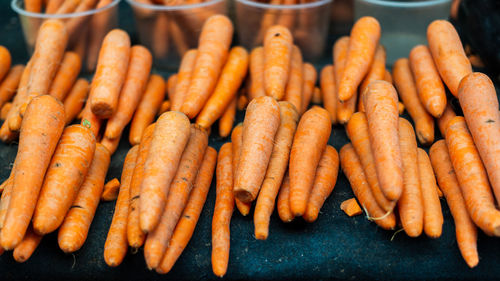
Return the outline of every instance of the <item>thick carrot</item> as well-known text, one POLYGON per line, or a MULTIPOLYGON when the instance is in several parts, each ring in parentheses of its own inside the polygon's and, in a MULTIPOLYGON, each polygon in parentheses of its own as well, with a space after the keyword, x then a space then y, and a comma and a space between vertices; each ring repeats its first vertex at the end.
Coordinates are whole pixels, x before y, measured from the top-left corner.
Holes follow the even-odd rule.
POLYGON ((161 263, 155 270, 159 273, 165 273, 169 272, 187 245, 191 238, 204 205, 211 183, 216 164, 217 156, 216 150, 211 147, 207 147, 205 154, 195 181, 188 201, 180 219, 176 226, 173 234, 161 263))
POLYGON ((7 117, 11 108, 12 108, 12 104, 11 102, 7 102, 1 107, 0 112, 0 120, 6 120, 7 117))
POLYGON ((252 202, 256 197, 261 187, 271 155, 274 143, 274 139, 280 123, 280 110, 278 102, 272 98, 267 96, 262 96, 251 101, 247 108, 243 125, 243 137, 239 162, 233 191, 236 198, 246 203, 252 202))
POLYGON ((304 66, 302 56, 300 49, 295 45, 293 46, 291 57, 289 73, 288 80, 286 86, 285 98, 283 99, 294 105, 297 110, 302 110, 302 97, 303 89, 305 84, 303 78, 303 74, 304 66))
POLYGON ((193 118, 198 114, 213 91, 229 49, 233 33, 233 26, 231 22, 226 16, 220 15, 215 15, 208 18, 203 27, 199 39, 198 52, 189 87, 186 93, 181 109, 189 118, 193 118))
POLYGON ((18 152, 16 159, 15 170, 13 181, 12 193, 8 209, 3 228, 0 234, 0 243, 3 248, 7 250, 13 249, 22 240, 33 214, 44 177, 64 127, 65 118, 63 105, 54 98, 49 96, 44 95, 33 99, 31 103, 29 104, 24 116, 20 134, 18 152))
POLYGON ((356 112, 350 119, 346 126, 346 132, 360 160, 368 183, 371 190, 371 192, 377 203, 384 211, 389 212, 393 210, 396 202, 387 199, 381 189, 376 171, 376 164, 371 147, 368 126, 368 122, 366 116, 363 112, 356 112))
POLYGON ((12 60, 11 55, 9 51, 6 47, 0 45, 0 81, 2 81, 5 76, 6 76, 10 69, 12 60))
POLYGON ((141 139, 138 155, 131 182, 130 189, 129 211, 127 227, 127 239, 130 246, 137 249, 142 246, 145 240, 145 233, 140 229, 139 212, 139 206, 140 190, 144 174, 144 167, 147 156, 149 152, 151 141, 155 126, 154 123, 147 127, 141 139))
POLYGON ((225 143, 220 149, 217 161, 216 174, 216 198, 213 217, 212 220, 212 253, 211 258, 213 271, 216 276, 221 277, 225 275, 227 269, 229 257, 230 239, 230 222, 234 207, 234 196, 232 190, 233 177, 232 172, 232 143, 225 143))
POLYGON ((302 114, 308 109, 313 93, 317 78, 317 74, 316 70, 312 64, 308 63, 304 63, 303 66, 303 83, 304 81, 302 96, 301 108, 300 113, 302 114))
POLYGON ((332 124, 337 124, 337 110, 338 100, 336 92, 335 69, 333 65, 326 65, 322 70, 320 74, 320 82, 322 98, 324 107, 330 114, 332 124))
POLYGON ((13 187, 13 176, 15 173, 13 168, 9 177, 2 185, 4 186, 1 197, 0 202, 0 229, 2 229, 4 225, 5 220, 8 209, 11 196, 13 187))
POLYGON ((443 83, 435 66, 428 48, 424 45, 418 45, 411 50, 409 57, 410 65, 413 75, 420 100, 422 104, 430 114, 439 119, 445 108, 446 104, 446 95, 443 83))
POLYGON ((92 112, 91 108, 91 104, 89 100, 87 98, 87 100, 83 109, 82 108, 81 117, 81 124, 86 126, 90 128, 96 139, 99 139, 99 135, 101 127, 103 120, 99 118, 92 112))
POLYGON ((270 217, 274 209, 275 201, 284 176, 287 168, 294 134, 296 130, 299 118, 299 114, 293 104, 285 101, 279 102, 280 110, 280 124, 277 132, 275 138, 271 156, 257 201, 254 214, 255 235, 256 239, 263 240, 267 239, 269 230, 269 225, 270 217))
MULTIPOLYGON (((385 70, 386 58, 386 52, 383 46, 379 44, 376 49, 373 60, 370 67, 359 88, 359 94, 363 96, 363 94, 370 83, 376 80, 384 80, 386 69, 385 70)), ((364 108, 362 105, 362 110, 358 110, 364 112, 364 108)), ((360 100, 362 101, 362 96, 360 96, 360 100)), ((364 103, 360 102, 359 104, 361 105, 364 103)), ((393 82, 388 82, 391 83, 393 82)))
POLYGON ((38 246, 42 238, 42 236, 35 233, 32 227, 29 227, 23 239, 15 248, 13 252, 13 257, 16 262, 22 263, 28 260, 31 256, 38 246))
POLYGON ((198 52, 195 48, 186 52, 183 57, 178 71, 174 93, 174 94, 169 93, 169 98, 172 103, 171 110, 179 111, 181 108, 187 93, 190 83, 193 70, 198 52))
POLYGON ((222 115, 219 120, 219 135, 224 138, 230 135, 234 122, 236 113, 236 109, 237 97, 234 97, 233 99, 224 111, 222 115))
POLYGON ((264 88, 264 47, 256 47, 251 51, 249 61, 249 70, 251 82, 250 84, 250 88, 248 92, 248 96, 250 101, 258 97, 266 95, 264 88))
POLYGON ((448 122, 448 127, 446 131, 446 142, 452 163, 465 200, 468 211, 474 223, 488 235, 500 236, 500 212, 495 208, 493 195, 489 184, 487 174, 483 164, 480 158, 479 153, 467 128, 465 118, 457 116, 448 122))
POLYGON ((159 116, 164 113, 170 110, 171 106, 171 102, 168 100, 166 100, 162 102, 158 111, 157 115, 159 116))
POLYGON ((157 112, 164 98, 165 92, 165 83, 162 77, 158 75, 151 75, 144 94, 138 106, 131 123, 130 128, 129 138, 129 142, 134 145, 139 143, 143 134, 144 130, 153 122, 157 112))
POLYGON ((157 268, 165 252, 176 225, 188 200, 194 182, 199 168, 203 159, 204 153, 208 144, 208 136, 205 130, 198 125, 194 124, 191 127, 190 137, 178 165, 179 167, 175 176, 170 185, 165 207, 157 227, 152 231, 148 233, 144 248, 144 254, 147 266, 151 269, 157 268))
POLYGON ((70 124, 75 118, 82 109, 88 94, 89 90, 89 82, 83 78, 79 78, 75 83, 72 88, 70 92, 64 101, 64 105, 66 120, 66 124, 70 124))
POLYGON ((103 187, 110 160, 110 154, 104 146, 97 144, 92 163, 85 179, 81 186, 77 196, 63 222, 58 233, 58 243, 60 248, 66 253, 74 252, 81 248, 87 237, 89 229, 93 219, 103 191, 103 187))
MULTIPOLYGON (((231 136, 232 148, 233 154, 232 152, 233 157, 232 161, 233 169, 233 188, 236 181, 236 177, 238 165, 240 160, 240 156, 243 137, 243 123, 239 123, 233 130, 231 136)), ((249 214, 251 206, 251 203, 245 203, 241 201, 237 198, 235 198, 236 207, 243 216, 245 216, 249 214)))
POLYGON ((266 95, 274 98, 280 101, 285 95, 285 88, 288 80, 290 61, 292 54, 293 38, 291 33, 287 27, 276 25, 269 28, 266 32, 264 40, 264 88, 266 95))
POLYGON ((447 127, 449 121, 455 117, 456 115, 452 107, 450 102, 449 101, 443 113, 440 118, 437 119, 438 126, 442 136, 444 137, 446 135, 446 131, 447 127))
POLYGON ((177 170, 182 154, 188 142, 190 134, 190 127, 189 119, 182 113, 175 111, 170 111, 161 115, 156 123, 151 142, 150 147, 145 164, 143 180, 141 185, 140 198, 140 225, 143 232, 148 233, 153 231, 157 225, 163 212, 167 199, 169 188, 177 170))
MULTIPOLYGON (((113 178, 113 179, 107 182, 102 189, 101 200, 106 201, 113 201, 117 199, 119 192, 120 187, 120 183, 118 179, 117 178, 113 178)), ((100 144, 105 147, 107 146, 100 144)), ((107 151, 111 154, 109 150, 107 151)))
POLYGON ((392 212, 387 215, 385 211, 379 207, 374 198, 365 177, 365 175, 359 159, 354 149, 350 143, 348 143, 342 147, 339 154, 340 156, 340 161, 342 169, 349 181, 353 192, 363 208, 366 209, 367 216, 374 218, 375 223, 382 228, 387 230, 394 229, 396 225, 396 216, 392 212))
MULTIPOLYGON (((106 33, 109 29, 108 28, 111 24, 113 9, 109 9, 109 10, 101 12, 92 16, 90 20, 89 27, 89 38, 87 54, 87 71, 94 71, 96 67, 98 59, 99 51, 101 47, 101 44, 106 35, 106 33)), ((99 0, 96 9, 102 8, 112 3, 113 0, 99 0)))
POLYGON ((100 51, 95 74, 92 81, 89 99, 91 106, 92 112, 97 116, 104 119, 109 118, 115 113, 117 108, 121 89, 125 80, 129 63, 130 51, 130 39, 127 33, 118 29, 109 32, 104 38, 100 51))
POLYGON ((422 104, 418 96, 417 90, 410 67, 409 60, 405 58, 401 58, 394 63, 393 72, 394 84, 398 91, 400 97, 406 109, 413 120, 415 127, 417 137, 420 143, 424 145, 430 145, 434 140, 434 121, 431 115, 426 110, 422 104))
POLYGON ((477 72, 465 76, 460 84, 458 92, 458 96, 463 113, 472 137, 486 169, 497 202, 500 202, 500 116, 498 100, 494 85, 487 75, 477 72))
POLYGON ((370 65, 373 60, 380 37, 381 31, 379 23, 375 18, 366 16, 358 19, 352 28, 351 31, 345 66, 343 73, 338 84, 338 96, 340 101, 346 101, 354 96, 359 85, 370 69, 370 65))
POLYGON ((63 133, 51 161, 49 168, 46 173, 44 181, 40 193, 33 217, 33 228, 39 234, 45 235, 57 229, 63 221, 66 214, 77 195, 81 185, 86 176, 92 161, 95 150, 96 141, 90 129, 81 125, 73 125, 66 128, 63 133))
POLYGON ((230 104, 234 103, 234 111, 237 92, 246 76, 248 67, 248 53, 243 47, 233 47, 229 53, 226 63, 223 68, 216 86, 212 94, 197 117, 196 122, 199 125, 205 128, 209 127, 219 118, 224 114, 225 110, 230 104))
POLYGON ((290 186, 290 179, 289 174, 287 171, 282 181, 277 200, 277 208, 278 214, 281 220, 286 223, 291 222, 294 218, 294 216, 291 211, 289 202, 290 186))
POLYGON ((464 51, 461 41, 457 32, 451 23, 445 20, 435 20, 427 27, 427 39, 433 59, 441 77, 454 96, 458 96, 458 89, 460 81, 466 76, 472 72, 472 67, 464 51))
POLYGON ((166 86, 167 96, 169 100, 173 100, 175 96, 176 88, 179 80, 177 79, 179 78, 177 72, 176 74, 170 75, 166 82, 166 86))
POLYGON ((400 197, 403 186, 403 182, 401 156, 398 141, 398 117, 399 117, 397 105, 398 99, 396 91, 392 85, 384 81, 373 81, 368 87, 363 102, 365 106, 371 146, 376 165, 378 179, 382 191, 388 200, 395 201, 400 197))
POLYGON ((455 222, 456 232, 456 237, 459 248, 462 255, 469 267, 474 267, 478 264, 479 260, 477 249, 477 229, 468 212, 465 201, 449 156, 445 140, 440 140, 433 144, 429 151, 431 162, 439 185, 443 192, 455 222))
POLYGON ((24 65, 14 65, 8 72, 5 78, 0 85, 0 107, 3 107, 4 104, 12 99, 16 92, 25 68, 24 65))
POLYGON ((59 67, 55 75, 49 90, 48 93, 61 101, 64 101, 66 96, 70 91, 80 72, 81 66, 81 60, 80 56, 76 53, 72 52, 65 52, 59 67))
POLYGON ((116 267, 122 262, 127 250, 127 221, 129 210, 129 190, 133 172, 138 154, 139 146, 135 144, 128 152, 125 158, 122 171, 121 180, 120 179, 121 185, 118 197, 115 204, 115 208, 112 220, 106 239, 104 247, 104 258, 107 265, 111 267, 116 267))
POLYGON ((321 208, 328 197, 329 197, 335 186, 337 178, 339 165, 339 157, 337 152, 334 147, 327 145, 322 155, 317 167, 316 174, 310 197, 308 201, 306 210, 303 217, 307 222, 314 222, 318 216, 321 208))
POLYGON ((290 207, 293 215, 298 216, 302 216, 306 210, 311 191, 313 186, 316 170, 331 133, 331 122, 329 113, 325 109, 318 107, 314 107, 305 113, 300 120, 294 137, 293 144, 290 155, 289 174, 290 172, 290 207))

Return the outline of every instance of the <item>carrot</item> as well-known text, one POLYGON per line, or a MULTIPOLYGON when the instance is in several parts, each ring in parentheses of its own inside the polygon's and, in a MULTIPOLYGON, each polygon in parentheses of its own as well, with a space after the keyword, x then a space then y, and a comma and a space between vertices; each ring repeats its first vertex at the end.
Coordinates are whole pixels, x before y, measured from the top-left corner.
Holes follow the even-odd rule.
POLYGON ((436 69, 429 50, 425 45, 418 45, 411 50, 409 58, 410 65, 418 92, 419 97, 422 104, 430 114, 437 118, 439 118, 444 110, 446 105, 446 95, 444 87, 438 72, 436 69))
POLYGON ((266 95, 274 98, 280 101, 285 95, 285 88, 288 80, 290 61, 292 54, 293 37, 288 28, 279 25, 275 25, 267 29, 264 39, 264 67, 263 71, 264 79, 264 88, 266 95))
MULTIPOLYGON (((104 135, 100 141, 100 143, 104 146, 105 146, 112 155, 115 153, 118 148, 121 139, 121 135, 118 135, 120 136, 114 139, 110 139, 105 136, 104 135)), ((111 196, 110 200, 114 200, 116 198, 112 198, 111 196)), ((109 195, 112 196, 114 195, 109 195)))
POLYGON ((181 56, 185 54, 189 49, 188 43, 185 37, 184 31, 176 20, 175 19, 169 21, 168 29, 171 37, 173 40, 174 45, 176 48, 177 53, 181 56))
POLYGON ((27 229, 34 211, 44 176, 48 167, 55 149, 64 127, 64 109, 62 104, 52 97, 44 95, 33 99, 31 103, 29 104, 24 116, 20 134, 18 150, 13 178, 12 193, 3 228, 0 234, 0 243, 3 248, 7 250, 11 250, 20 243, 27 229))
POLYGON ((151 46, 154 57, 163 59, 167 58, 169 52, 170 44, 170 39, 168 27, 171 19, 167 15, 166 13, 159 13, 153 17, 155 18, 152 30, 153 35, 151 39, 153 45, 151 46))
POLYGON ((0 201, 0 230, 3 228, 6 216, 8 209, 13 187, 13 176, 15 172, 14 168, 13 168, 9 177, 2 185, 4 186, 3 189, 0 201))
POLYGON ((26 11, 36 13, 40 13, 42 9, 42 0, 25 0, 24 2, 26 11))
POLYGON ((282 182, 278 196, 277 203, 277 208, 278 214, 281 220, 286 223, 291 222, 294 218, 294 216, 291 211, 289 202, 290 186, 290 179, 288 171, 287 171, 282 181, 282 182))
POLYGON ((394 63, 393 72, 394 84, 398 91, 400 97, 406 109, 413 120, 415 127, 417 137, 420 143, 424 145, 430 145, 434 140, 434 121, 431 115, 426 110, 419 99, 416 87, 410 67, 409 60, 405 58, 401 58, 394 63))
POLYGON ((55 13, 56 14, 66 14, 73 13, 74 11, 81 1, 82 0, 67 0, 62 3, 62 4, 57 10, 55 13))
POLYGON ((394 84, 393 77, 389 71, 389 70, 386 69, 385 71, 383 80, 389 83, 394 84))
POLYGON ((224 138, 228 136, 231 132, 231 130, 233 127, 234 122, 236 113, 236 107, 237 97, 234 97, 230 104, 229 105, 225 110, 219 120, 219 135, 224 138))
POLYGON ((174 93, 169 93, 169 98, 172 103, 171 110, 179 111, 183 105, 190 83, 196 59, 198 52, 195 48, 186 52, 183 57, 178 71, 175 87, 174 93))
POLYGON ((318 107, 314 107, 305 113, 300 120, 294 137, 293 144, 290 155, 289 174, 290 172, 290 209, 294 216, 301 216, 305 213, 311 190, 313 186, 316 170, 331 133, 331 126, 330 115, 325 109, 318 107))
POLYGON ((179 80, 178 79, 178 74, 174 74, 170 76, 169 77, 166 82, 166 87, 167 95, 169 100, 173 100, 175 96, 176 88, 179 80))
POLYGON ((465 201, 463 196, 449 156, 445 140, 440 140, 433 144, 429 151, 429 155, 431 160, 432 166, 436 175, 438 183, 443 192, 455 222, 456 232, 456 237, 459 248, 462 255, 469 267, 474 267, 478 264, 479 260, 477 249, 477 229, 468 212, 465 201))
POLYGON ((189 119, 184 114, 174 111, 169 111, 160 116, 156 123, 145 164, 143 180, 141 185, 140 198, 140 225, 143 232, 148 233, 153 231, 159 222, 166 203, 170 185, 174 177, 183 152, 189 139, 190 133, 189 119))
POLYGON ((234 196, 232 190, 233 177, 232 172, 232 143, 225 143, 220 149, 217 161, 216 174, 216 198, 213 217, 212 220, 212 253, 211 258, 213 271, 216 276, 221 277, 225 275, 227 269, 229 257, 230 239, 230 222, 234 207, 234 196))
POLYGON ((119 97, 121 89, 126 77, 129 62, 130 52, 130 39, 127 33, 118 29, 111 31, 107 34, 102 42, 101 48, 94 77, 92 81, 89 99, 92 111, 97 117, 104 119, 110 118, 116 111, 118 104, 119 97))
POLYGON ((40 242, 42 238, 42 236, 35 233, 32 227, 29 227, 23 239, 15 248, 13 252, 13 257, 16 262, 22 263, 28 260, 36 249, 40 242))
POLYGON ((17 91, 20 80, 25 68, 24 65, 14 65, 8 72, 5 78, 0 85, 0 107, 2 107, 6 102, 10 101, 17 91))
POLYGON ((104 258, 107 265, 113 267, 120 265, 127 251, 127 220, 129 211, 129 190, 133 172, 135 165, 138 152, 139 146, 135 144, 128 152, 125 158, 122 171, 121 180, 120 179, 121 185, 118 197, 115 204, 115 208, 112 220, 106 239, 104 247, 104 258))
POLYGON ((341 124, 346 124, 354 112, 356 106, 357 96, 355 95, 348 100, 340 104, 338 97, 339 85, 344 72, 349 46, 350 37, 346 36, 343 36, 336 41, 333 48, 334 66, 334 77, 335 81, 337 103, 336 104, 336 121, 341 124))
POLYGON ((311 101, 314 104, 318 105, 322 104, 322 95, 321 90, 320 88, 316 86, 314 89, 311 101))
POLYGON ((89 88, 89 82, 83 78, 79 78, 75 83, 72 88, 70 92, 64 101, 64 105, 66 120, 66 124, 70 124, 75 118, 82 109, 88 94, 89 88))
POLYGON ((64 101, 66 96, 70 91, 80 72, 81 66, 81 60, 80 56, 76 53, 72 52, 65 52, 59 67, 55 75, 49 90, 48 93, 61 101, 64 101))
MULTIPOLYGON (((246 76, 248 67, 248 53, 243 47, 233 47, 229 53, 226 63, 223 68, 216 86, 213 93, 209 98, 196 119, 196 123, 204 128, 210 127, 216 120, 222 116, 230 104, 235 111, 237 92, 246 76)), ((226 132, 229 134, 230 131, 226 132)))
POLYGON ((363 112, 356 112, 350 119, 346 126, 346 132, 360 160, 368 183, 371 190, 371 192, 377 203, 384 211, 389 212, 393 210, 396 202, 387 199, 381 189, 379 181, 377 177, 376 168, 376 162, 375 162, 371 146, 369 134, 368 123, 366 116, 363 112))
POLYGON ((144 252, 146 263, 149 269, 154 269, 158 267, 165 252, 176 225, 188 200, 194 182, 199 168, 203 159, 204 153, 208 144, 208 136, 205 130, 198 125, 194 124, 191 127, 190 137, 179 163, 179 167, 175 176, 170 186, 164 211, 156 228, 151 232, 149 232, 145 243, 144 252))
POLYGON ((57 11, 64 1, 65 0, 48 0, 47 3, 45 10, 45 13, 48 14, 53 14, 57 11))
MULTIPOLYGON (((262 42, 267 30, 278 20, 279 20, 280 15, 277 13, 280 13, 272 10, 274 9, 269 9, 265 11, 265 12, 262 16, 259 29, 256 35, 253 39, 253 44, 256 45, 261 43, 262 42)), ((268 3, 271 5, 278 5, 283 4, 281 0, 270 0, 268 3)))
POLYGON ((302 95, 301 111, 300 113, 302 114, 308 109, 313 93, 315 85, 317 78, 317 73, 313 65, 309 63, 304 63, 303 66, 303 74, 304 80, 303 78, 304 83, 302 95))
POLYGON ((363 211, 361 209, 355 198, 351 198, 342 202, 340 206, 341 210, 343 210, 349 217, 356 216, 362 214, 363 211))
MULTIPOLYGON (((236 175, 238 166, 240 159, 240 155, 242 142, 243 124, 244 123, 240 123, 236 126, 235 126, 232 132, 231 137, 233 156, 232 162, 233 168, 233 177, 234 185, 236 181, 236 175)), ((243 216, 245 216, 249 214, 251 206, 251 203, 245 203, 241 201, 237 198, 235 198, 236 207, 243 216)))
POLYGON ((2 81, 5 76, 6 76, 10 69, 12 60, 11 55, 9 51, 6 47, 0 45, 0 81, 2 81))
POLYGON ((129 142, 134 145, 139 143, 141 139, 143 133, 147 126, 153 122, 157 112, 160 106, 165 94, 165 83, 162 77, 158 75, 151 75, 148 82, 145 92, 138 106, 131 123, 130 128, 129 138, 129 142))
MULTIPOLYGON (((386 52, 383 46, 379 44, 376 49, 373 60, 370 67, 359 88, 360 101, 362 101, 362 96, 370 83, 376 80, 384 80, 386 69, 385 70, 386 58, 386 52)), ((362 106, 362 110, 358 110, 364 112, 364 107, 362 106)), ((363 105, 363 103, 361 102, 358 104, 363 105)), ((393 82, 388 82, 391 83, 393 82)))
POLYGON ((441 77, 454 96, 458 95, 459 82, 466 76, 472 72, 472 67, 465 53, 461 42, 456 30, 451 23, 445 20, 435 20, 427 27, 427 39, 434 62, 441 77))
POLYGON ((254 214, 255 236, 258 240, 263 240, 267 239, 269 228, 270 217, 273 211, 276 198, 287 168, 294 134, 297 126, 299 115, 294 105, 288 102, 283 101, 279 102, 280 110, 280 123, 275 138, 271 156, 260 192, 258 197, 254 214))
POLYGON ((494 85, 487 75, 477 72, 465 76, 460 84, 458 92, 458 97, 469 129, 475 144, 486 169, 497 202, 500 202, 500 116, 498 100, 494 85))
MULTIPOLYGON (((92 32, 89 32, 89 38, 87 54, 87 71, 94 71, 97 65, 98 57, 102 42, 106 35, 109 26, 113 16, 113 10, 109 8, 109 10, 101 12, 95 15, 90 19, 89 28, 92 32)), ((112 0, 99 0, 96 9, 102 8, 112 3, 112 0)))
POLYGON ((258 97, 266 95, 264 88, 264 47, 256 47, 251 51, 249 61, 249 70, 251 82, 250 84, 250 88, 248 92, 249 99, 250 101, 258 97))
POLYGON ((92 161, 95 150, 96 143, 95 138, 89 128, 81 125, 73 125, 66 128, 63 133, 51 161, 49 168, 46 173, 44 181, 40 193, 33 217, 33 228, 39 234, 45 235, 57 229, 63 221, 66 214, 77 195, 81 185, 85 178, 92 161))
POLYGON ((110 162, 110 154, 104 146, 97 144, 91 165, 82 185, 59 230, 58 235, 58 243, 60 248, 66 253, 71 253, 76 251, 81 248, 87 238, 88 232, 96 211, 103 189, 105 178, 110 162))
POLYGON ((241 148, 240 158, 233 190, 234 196, 243 202, 249 203, 255 200, 265 176, 266 171, 271 155, 274 143, 274 139, 280 123, 280 110, 278 102, 271 97, 266 96, 253 99, 248 106, 243 125, 243 138, 241 148))
POLYGON ((117 199, 119 192, 120 187, 120 183, 118 179, 117 178, 113 178, 113 179, 109 181, 105 184, 104 185, 101 196, 101 200, 106 201, 113 201, 117 199))
POLYGON ((444 137, 446 135, 446 131, 447 127, 449 121, 455 117, 456 115, 452 107, 450 102, 449 101, 443 113, 440 118, 437 119, 438 126, 442 136, 444 137))
POLYGON ((327 145, 322 155, 317 167, 316 174, 310 197, 308 201, 306 210, 303 217, 307 222, 314 222, 318 216, 321 208, 326 200, 334 189, 337 178, 339 165, 339 157, 337 152, 334 147, 327 145))
POLYGON ((487 174, 483 164, 480 158, 479 153, 467 128, 465 118, 457 116, 448 122, 448 127, 446 131, 446 142, 452 163, 467 206, 468 211, 474 223, 488 235, 500 236, 500 212, 495 208, 493 195, 489 184, 487 174))
POLYGON ((99 135, 102 123, 102 119, 98 118, 92 111, 91 108, 91 104, 89 100, 87 98, 87 100, 83 109, 82 108, 81 117, 81 124, 86 126, 89 127, 96 138, 96 140, 99 139, 99 135))
POLYGON ((370 69, 370 65, 373 60, 381 34, 380 26, 377 20, 372 17, 362 17, 356 21, 351 30, 348 50, 343 73, 338 84, 338 94, 339 100, 344 102, 354 96, 359 85, 370 69))
POLYGON ((304 66, 302 56, 300 49, 295 45, 293 45, 292 50, 288 80, 286 86, 285 98, 284 99, 294 105, 297 110, 302 110, 302 98, 303 88, 305 84, 303 78, 303 74, 304 66))
POLYGON ((382 228, 387 230, 394 229, 396 225, 396 217, 392 212, 387 215, 385 211, 378 206, 373 196, 366 180, 364 172, 359 159, 354 149, 350 143, 348 143, 342 147, 339 154, 341 166, 344 173, 349 181, 354 194, 359 201, 361 205, 367 211, 367 216, 379 219, 374 219, 375 223, 382 228))
POLYGON ((335 70, 334 65, 326 65, 322 70, 320 74, 320 82, 322 98, 324 107, 330 114, 332 124, 337 124, 337 107, 338 101, 336 93, 335 70))
POLYGON ((1 107, 0 112, 0 120, 6 120, 7 117, 11 108, 12 108, 12 104, 11 102, 7 102, 1 107))
POLYGON ((159 116, 164 113, 170 110, 171 104, 172 103, 168 100, 166 100, 161 103, 160 108, 158 111, 157 115, 159 116))
POLYGON ((237 101, 237 109, 241 111, 245 110, 249 102, 249 101, 246 95, 244 94, 242 94, 238 96, 237 101))
POLYGON ((142 246, 145 240, 145 233, 140 229, 139 212, 139 202, 141 185, 143 180, 144 172, 144 165, 149 151, 153 133, 154 132, 155 124, 153 123, 147 127, 141 139, 139 150, 130 186, 130 195, 129 210, 127 228, 127 239, 130 246, 137 249, 142 246))
POLYGON ((165 273, 169 272, 187 245, 192 236, 206 199, 210 187, 217 158, 217 151, 211 147, 207 147, 206 151, 190 195, 185 208, 179 221, 176 226, 173 234, 161 263, 155 270, 159 273, 165 273))
POLYGON ((185 95, 185 98, 180 111, 184 112, 189 118, 193 118, 198 114, 213 91, 229 49, 233 33, 233 26, 231 22, 226 16, 220 15, 216 15, 209 17, 203 26, 199 39, 198 52, 193 70, 189 87, 185 95))
POLYGON ((392 85, 384 81, 373 81, 368 87, 363 102, 365 106, 371 146, 376 166, 377 174, 381 189, 387 199, 393 201, 397 200, 401 194, 403 186, 401 155, 398 143, 398 112, 397 105, 398 99, 396 91, 392 85))

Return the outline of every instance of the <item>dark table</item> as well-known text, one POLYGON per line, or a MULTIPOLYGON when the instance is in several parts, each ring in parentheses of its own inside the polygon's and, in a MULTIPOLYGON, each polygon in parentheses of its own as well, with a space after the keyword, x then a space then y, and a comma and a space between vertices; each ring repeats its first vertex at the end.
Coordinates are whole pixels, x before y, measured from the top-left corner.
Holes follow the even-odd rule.
MULTIPOLYGON (((460 280, 474 279, 489 280, 499 279, 500 274, 500 240, 488 237, 481 233, 478 240, 480 262, 476 269, 469 269, 462 259, 456 243, 453 220, 445 201, 441 200, 444 215, 443 236, 438 239, 431 239, 424 236, 414 239, 408 237, 403 233, 398 233, 391 241, 394 231, 382 230, 362 216, 349 218, 340 209, 340 202, 354 196, 344 175, 340 173, 335 189, 326 202, 317 221, 311 224, 306 223, 300 218, 289 224, 282 223, 275 212, 271 219, 270 235, 266 242, 254 239, 252 217, 242 217, 235 209, 231 225, 231 248, 229 265, 226 279, 238 280, 243 279, 301 279, 306 280, 321 279, 431 280, 435 279, 460 280)), ((58 247, 56 233, 46 236, 31 258, 23 264, 15 263, 9 251, 0 257, 0 280, 38 279, 109 280, 164 280, 219 279, 213 275, 211 267, 211 221, 215 199, 215 178, 194 234, 188 246, 170 273, 166 275, 159 275, 146 269, 142 251, 136 254, 129 253, 118 268, 109 268, 103 260, 103 248, 114 207, 114 202, 104 202, 100 204, 90 230, 88 238, 82 249, 72 255, 66 255, 58 247)), ((25 63, 27 59, 22 34, 17 16, 11 11, 7 0, 0 0, 0 43, 12 51, 14 63, 25 63)), ((17 146, 0 144, 0 180, 6 180, 15 157, 17 146)), ((125 155, 130 146, 125 137, 112 160, 107 179, 120 178, 121 169, 125 155)), ((334 127, 329 143, 339 150, 348 140, 342 127, 334 127)), ((131 11, 121 2, 121 26, 132 33, 131 11)), ((227 139, 221 139, 215 127, 209 144, 218 150, 227 139)), ((238 112, 238 120, 242 121, 244 113, 238 112)))

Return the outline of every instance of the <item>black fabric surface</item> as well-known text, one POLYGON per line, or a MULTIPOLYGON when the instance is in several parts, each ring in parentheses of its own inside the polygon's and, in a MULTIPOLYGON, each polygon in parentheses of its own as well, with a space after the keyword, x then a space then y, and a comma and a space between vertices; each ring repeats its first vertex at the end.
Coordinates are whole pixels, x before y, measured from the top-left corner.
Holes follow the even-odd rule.
MULTIPOLYGON (((444 215, 443 236, 437 240, 424 237, 413 239, 400 232, 391 242, 394 231, 382 230, 362 216, 349 218, 340 209, 340 202, 354 196, 345 176, 340 172, 335 189, 326 202, 316 223, 308 224, 299 218, 289 224, 282 223, 275 212, 271 218, 270 235, 266 242, 254 239, 252 217, 243 217, 235 210, 231 223, 231 247, 228 271, 225 279, 232 280, 251 279, 268 280, 272 279, 283 280, 293 279, 310 280, 314 279, 363 280, 369 279, 382 280, 467 280, 471 279, 498 280, 500 273, 500 240, 479 234, 478 245, 480 262, 477 268, 470 270, 462 259, 456 243, 453 220, 445 201, 441 200, 444 215)), ((50 280, 68 279, 77 280, 188 280, 199 279, 216 280, 211 268, 211 223, 215 199, 215 177, 206 203, 191 241, 170 273, 166 275, 160 275, 146 269, 142 250, 135 254, 129 252, 122 264, 116 268, 109 268, 103 260, 103 247, 114 209, 114 202, 103 202, 99 206, 85 245, 73 255, 66 255, 57 246, 57 232, 44 237, 39 247, 27 262, 19 264, 13 260, 11 252, 4 253, 0 258, 0 280, 16 280, 29 279, 50 280)), ((27 59, 22 34, 17 16, 11 11, 7 0, 0 0, 0 43, 11 50, 15 63, 25 63, 27 59)), ((0 179, 5 180, 8 176, 16 154, 17 145, 0 144, 0 179)), ((119 178, 124 158, 130 146, 126 136, 112 159, 107 179, 119 178)), ((339 150, 348 140, 342 127, 334 127, 329 143, 339 150)), ((133 25, 130 12, 125 3, 121 3, 121 25, 130 32, 133 25)), ((217 137, 218 127, 213 127, 210 145, 217 149, 228 140, 217 137)), ((238 121, 242 121, 244 113, 238 112, 238 121)))

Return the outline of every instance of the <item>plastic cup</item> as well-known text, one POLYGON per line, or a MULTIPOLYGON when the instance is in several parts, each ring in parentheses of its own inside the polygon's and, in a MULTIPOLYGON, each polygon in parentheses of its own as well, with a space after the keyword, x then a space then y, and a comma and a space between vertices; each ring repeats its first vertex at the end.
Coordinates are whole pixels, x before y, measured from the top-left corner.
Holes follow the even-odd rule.
POLYGON ((247 0, 236 0, 235 4, 236 12, 236 22, 239 42, 246 48, 251 49, 262 44, 266 30, 273 25, 280 24, 289 28, 294 38, 294 43, 301 49, 304 59, 312 62, 316 62, 323 57, 325 44, 327 37, 332 0, 320 0, 313 2, 303 4, 285 5, 275 5, 247 0))
POLYGON ((227 5, 225 0, 212 0, 195 4, 170 6, 146 4, 131 0, 127 0, 134 12, 136 28, 138 35, 141 44, 149 48, 153 52, 155 66, 160 69, 170 71, 175 71, 178 67, 183 54, 188 50, 192 48, 196 48, 198 44, 198 38, 205 20, 211 16, 217 14, 227 14, 227 5))
POLYGON ((118 4, 121 0, 114 0, 108 5, 104 7, 76 13, 60 14, 55 14, 35 13, 24 10, 24 0, 12 0, 11 7, 19 16, 28 52, 31 56, 34 50, 35 43, 39 28, 44 21, 48 19, 58 19, 66 23, 69 38, 67 50, 73 51, 79 54, 82 60, 82 71, 89 73, 94 71, 102 41, 105 35, 111 30, 118 27, 118 4))

